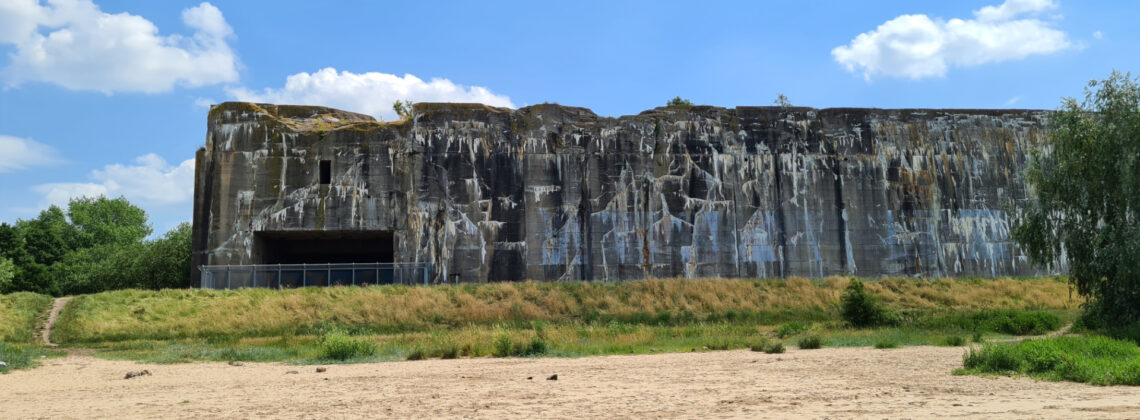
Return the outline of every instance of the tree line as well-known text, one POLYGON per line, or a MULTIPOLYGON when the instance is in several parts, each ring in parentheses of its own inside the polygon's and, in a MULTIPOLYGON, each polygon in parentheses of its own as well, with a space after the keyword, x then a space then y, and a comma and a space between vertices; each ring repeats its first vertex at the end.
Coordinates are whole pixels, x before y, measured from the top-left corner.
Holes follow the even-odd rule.
POLYGON ((155 289, 188 287, 190 283, 191 225, 185 222, 159 237, 148 239, 153 231, 145 212, 122 197, 112 199, 101 196, 72 199, 65 210, 54 205, 40 212, 37 218, 0 224, 0 293, 27 291, 56 296, 89 293, 128 288, 155 289))

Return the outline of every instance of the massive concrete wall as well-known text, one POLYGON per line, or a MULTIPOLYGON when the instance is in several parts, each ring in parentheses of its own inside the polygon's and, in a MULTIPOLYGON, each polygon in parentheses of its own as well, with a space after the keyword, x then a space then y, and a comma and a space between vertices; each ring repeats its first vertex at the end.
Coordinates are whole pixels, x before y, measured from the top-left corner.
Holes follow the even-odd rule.
POLYGON ((326 108, 225 102, 210 109, 206 145, 198 154, 194 218, 195 264, 248 264, 261 262, 257 231, 393 231, 396 262, 433 262, 432 281, 620 280, 650 277, 753 277, 853 275, 989 276, 1037 274, 1010 237, 1011 213, 1023 207, 1027 192, 1023 177, 1028 150, 1044 138, 1048 112, 1013 110, 908 110, 745 107, 730 109, 703 106, 660 108, 634 116, 604 119, 583 108, 543 105, 512 110, 465 104, 416 104, 414 119, 382 124, 369 117, 326 108), (318 183, 319 160, 332 160, 331 184, 318 183))

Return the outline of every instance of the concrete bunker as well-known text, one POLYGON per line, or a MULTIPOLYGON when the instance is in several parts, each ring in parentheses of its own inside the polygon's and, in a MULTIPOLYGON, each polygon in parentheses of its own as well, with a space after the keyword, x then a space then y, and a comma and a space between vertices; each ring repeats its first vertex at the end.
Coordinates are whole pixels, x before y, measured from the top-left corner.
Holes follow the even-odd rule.
POLYGON ((412 117, 390 123, 332 108, 230 102, 211 107, 205 146, 198 151, 195 184, 193 265, 195 286, 223 288, 391 283, 455 283, 501 281, 621 281, 660 277, 995 276, 1041 274, 1011 238, 1010 227, 1028 199, 1024 176, 1030 150, 1045 138, 1051 114, 1047 111, 764 107, 663 107, 619 118, 600 117, 587 109, 546 104, 512 110, 475 104, 415 104, 412 117))

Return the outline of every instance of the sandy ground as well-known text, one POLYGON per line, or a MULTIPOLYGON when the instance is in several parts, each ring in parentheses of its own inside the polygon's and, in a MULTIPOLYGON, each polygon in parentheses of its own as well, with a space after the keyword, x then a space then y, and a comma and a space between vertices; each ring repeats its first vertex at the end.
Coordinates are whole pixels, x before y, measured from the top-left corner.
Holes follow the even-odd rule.
POLYGON ((0 418, 173 418, 201 417, 254 418, 373 418, 378 417, 551 418, 673 417, 688 418, 834 418, 863 417, 886 418, 970 417, 1007 418, 1140 418, 1140 387, 1100 387, 1069 383, 1042 382, 1024 378, 953 376, 949 373, 961 364, 963 348, 913 347, 899 349, 829 348, 772 355, 747 351, 732 351, 581 358, 438 360, 327 366, 327 373, 315 373, 316 366, 293 366, 275 363, 154 365, 104 360, 82 355, 46 360, 44 366, 0 376, 0 418), (145 369, 153 374, 126 380, 125 373, 145 369), (557 381, 545 380, 556 373, 557 381))

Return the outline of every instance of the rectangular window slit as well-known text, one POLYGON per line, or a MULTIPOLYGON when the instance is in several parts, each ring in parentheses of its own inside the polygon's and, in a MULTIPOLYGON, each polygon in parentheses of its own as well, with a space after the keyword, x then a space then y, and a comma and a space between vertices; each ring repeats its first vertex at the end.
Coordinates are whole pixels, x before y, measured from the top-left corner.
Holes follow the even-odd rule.
POLYGON ((319 163, 320 180, 320 184, 325 185, 330 184, 331 180, 331 161, 327 160, 321 160, 319 163))

